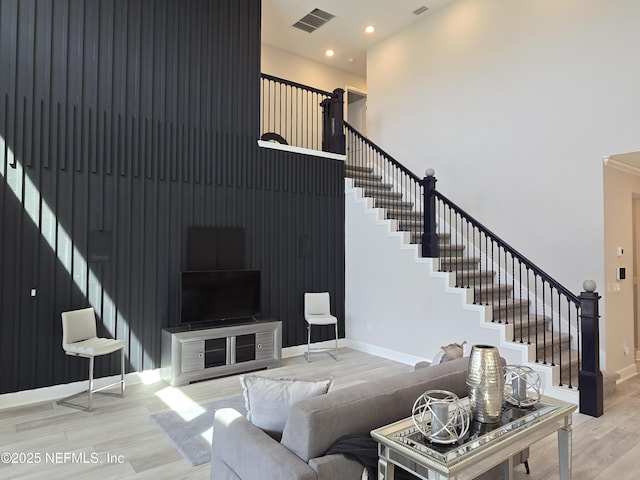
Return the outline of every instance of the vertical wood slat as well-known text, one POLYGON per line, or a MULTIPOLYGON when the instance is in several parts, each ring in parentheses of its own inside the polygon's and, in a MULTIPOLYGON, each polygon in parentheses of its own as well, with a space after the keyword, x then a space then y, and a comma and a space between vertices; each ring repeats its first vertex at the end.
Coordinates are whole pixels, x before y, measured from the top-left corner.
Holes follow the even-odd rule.
MULTIPOLYGON (((126 340, 129 371, 159 367, 161 328, 179 321, 178 277, 182 266, 184 231, 189 224, 246 227, 251 268, 263 268, 265 288, 264 314, 282 319, 285 326, 285 346, 305 343, 305 335, 300 323, 301 292, 316 287, 333 291, 337 299, 344 287, 341 253, 325 248, 310 251, 316 268, 310 268, 295 255, 298 233, 313 218, 341 218, 343 199, 340 187, 333 196, 321 187, 318 195, 309 195, 307 185, 342 184, 342 176, 329 160, 259 149, 256 144, 259 88, 260 2, 256 0, 131 2, 104 0, 97 4, 71 0, 52 2, 5 0, 0 4, 0 58, 10 67, 0 73, 0 135, 6 143, 0 158, 8 170, 8 161, 38 188, 40 212, 50 209, 50 219, 42 212, 37 226, 25 212, 25 199, 16 197, 4 178, 0 178, 0 273, 1 361, 4 365, 0 393, 85 379, 85 365, 64 356, 61 347, 60 312, 96 301, 103 331, 126 340), (31 285, 39 287, 36 298, 29 297, 31 285), (94 238, 107 239, 99 252, 94 238)), ((339 220, 328 226, 325 219, 308 232, 322 244, 344 235, 339 220)), ((96 367, 98 377, 114 373, 117 361, 96 367)))

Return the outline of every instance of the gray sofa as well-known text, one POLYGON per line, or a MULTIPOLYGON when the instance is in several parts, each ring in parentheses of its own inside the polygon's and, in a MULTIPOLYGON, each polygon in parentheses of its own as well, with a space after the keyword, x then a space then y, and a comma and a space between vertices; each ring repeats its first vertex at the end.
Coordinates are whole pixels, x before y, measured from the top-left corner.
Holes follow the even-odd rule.
MULTIPOLYGON (((248 422, 244 416, 233 409, 222 409, 217 411, 214 418, 211 464, 211 480, 361 480, 364 467, 358 462, 343 455, 324 455, 334 442, 345 435, 368 434, 371 430, 409 416, 415 400, 425 391, 431 389, 443 389, 451 391, 462 397, 467 395, 466 377, 468 364, 468 357, 425 368, 420 368, 412 372, 355 385, 332 391, 324 395, 299 401, 291 407, 280 442, 248 422)), ((482 478, 499 478, 490 472, 482 478)), ((515 462, 526 460, 525 455, 515 462)))

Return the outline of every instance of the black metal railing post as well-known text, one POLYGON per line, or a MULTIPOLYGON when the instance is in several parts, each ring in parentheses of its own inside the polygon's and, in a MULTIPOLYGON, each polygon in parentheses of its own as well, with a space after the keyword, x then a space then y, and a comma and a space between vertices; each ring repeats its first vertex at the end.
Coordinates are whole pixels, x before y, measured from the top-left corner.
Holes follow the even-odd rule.
POLYGON ((343 104, 344 90, 340 88, 336 88, 332 93, 331 97, 324 99, 321 103, 323 110, 323 135, 322 150, 328 152, 340 154, 345 154, 346 150, 345 145, 344 120, 344 108, 343 104))
POLYGON ((426 177, 422 180, 424 200, 424 229, 422 237, 422 257, 427 258, 439 258, 439 250, 438 239, 436 231, 436 206, 435 187, 436 181, 434 169, 426 169, 426 177))
MULTIPOLYGON (((412 243, 422 241, 421 255, 425 258, 441 258, 439 270, 454 273, 456 287, 472 288, 474 303, 492 306, 494 322, 514 325, 513 341, 518 335, 520 343, 534 346, 535 362, 559 367, 560 387, 566 380, 570 389, 574 388, 576 372, 580 397, 580 412, 599 417, 603 411, 603 385, 602 374, 599 370, 598 298, 593 282, 585 282, 585 292, 580 296, 573 293, 495 234, 436 189, 435 172, 430 168, 421 179, 345 122, 345 127, 349 135, 349 161, 354 165, 369 167, 384 184, 386 194, 392 198, 405 197, 406 205, 385 208, 387 217, 398 221, 398 230, 408 231, 412 243), (571 339, 580 336, 577 342, 577 352, 571 350, 571 339), (518 283, 518 291, 509 287, 509 279, 518 283)), ((377 198, 371 187, 371 193, 365 195, 377 198)))
POLYGON ((597 418, 603 414, 603 377, 600 369, 599 348, 599 314, 598 303, 600 298, 596 290, 596 283, 591 280, 586 280, 583 285, 584 290, 579 297, 581 306, 580 310, 582 354, 582 360, 579 372, 579 408, 580 412, 597 418))

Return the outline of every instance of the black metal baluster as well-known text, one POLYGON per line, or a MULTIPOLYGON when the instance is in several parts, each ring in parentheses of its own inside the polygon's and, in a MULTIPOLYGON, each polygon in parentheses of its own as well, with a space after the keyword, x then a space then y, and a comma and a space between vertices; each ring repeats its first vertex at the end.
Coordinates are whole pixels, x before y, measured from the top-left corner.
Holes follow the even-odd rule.
MULTIPOLYGON (((554 316, 554 288, 550 285, 549 293, 550 301, 550 309, 552 321, 551 324, 551 365, 555 367, 555 355, 556 343, 555 324, 556 322, 554 316)), ((557 343, 560 344, 560 337, 561 331, 559 326, 558 329, 558 339, 557 343)), ((560 319, 557 319, 559 324, 560 319)))
MULTIPOLYGON (((520 300, 518 303, 519 305, 517 315, 515 309, 514 311, 514 315, 512 320, 512 324, 516 325, 515 324, 517 318, 522 316, 522 303, 520 300)), ((511 260, 512 272, 512 282, 515 282, 515 261, 514 256, 510 255, 511 260)), ((512 300, 514 304, 516 303, 515 292, 514 288, 513 290, 512 288, 512 300)), ((505 293, 506 291, 506 281, 505 283, 505 293)))
MULTIPOLYGON (((497 267, 498 273, 498 281, 497 283, 499 286, 502 282, 502 267, 501 263, 502 259, 501 250, 501 245, 499 244, 497 245, 498 253, 498 263, 497 267)), ((508 316, 508 304, 505 303, 505 307, 504 314, 505 320, 508 316)), ((502 311, 502 302, 499 298, 498 307, 499 311, 502 311)), ((499 323, 502 323, 502 317, 499 321, 499 323)))
MULTIPOLYGON (((562 352, 564 344, 560 342, 560 346, 558 354, 558 361, 560 368, 560 386, 563 386, 562 379, 562 375, 567 366, 563 364, 563 359, 562 352)), ((558 290, 558 311, 559 327, 560 335, 562 334, 561 311, 561 296, 558 290)), ((560 341, 562 342, 562 337, 560 337, 560 341)), ((570 339, 569 341, 569 349, 570 347, 570 339)))
MULTIPOLYGON (((534 273, 534 280, 535 278, 534 286, 535 292, 534 296, 535 304, 535 314, 537 319, 538 317, 538 275, 534 273)), ((536 322, 535 333, 535 338, 534 336, 535 344, 535 349, 536 355, 535 362, 538 363, 539 361, 538 348, 538 322, 536 322)), ((546 319, 543 323, 543 328, 546 321, 546 319)))
MULTIPOLYGON (((484 305, 489 305, 488 298, 488 289, 492 287, 493 282, 487 282, 482 284, 483 295, 485 299, 484 305)), ((495 246, 493 238, 491 238, 491 265, 493 269, 495 246)), ((489 273, 489 257, 488 254, 485 258, 485 271, 489 273)), ((485 248, 488 252, 489 248, 489 241, 488 243, 489 236, 485 232, 485 248)), ((496 313, 496 306, 492 304, 492 311, 496 313)), ((495 318, 492 318, 492 322, 496 320, 495 318)))
MULTIPOLYGON (((580 318, 581 312, 580 308, 580 304, 576 304, 575 309, 576 307, 576 330, 577 360, 576 371, 579 372, 582 367, 582 357, 581 353, 582 349, 580 326, 581 328, 580 318)), ((580 384, 578 384, 576 388, 580 389, 580 384)))
MULTIPOLYGON (((448 248, 446 249, 444 255, 442 252, 440 255, 445 261, 446 259, 446 253, 451 247, 452 225, 452 212, 451 214, 452 209, 451 206, 448 206, 448 210, 449 218, 448 222, 449 230, 448 248)), ((451 261, 447 261, 447 271, 452 271, 451 265, 451 261)))
POLYGON ((460 230, 460 226, 458 222, 460 218, 460 215, 457 210, 455 210, 456 214, 456 221, 455 226, 453 230, 455 235, 455 241, 452 237, 451 242, 451 246, 449 249, 449 258, 453 259, 455 258, 454 264, 455 264, 454 270, 456 273, 456 278, 458 278, 458 275, 461 275, 461 266, 459 262, 458 255, 458 251, 455 247, 458 240, 458 233, 460 230))
MULTIPOLYGON (((544 279, 542 281, 542 313, 544 318, 546 319, 546 283, 544 279)), ((547 364, 546 341, 546 327, 543 331, 543 364, 547 364)), ((551 319, 551 327, 553 330, 553 319, 551 319)))
MULTIPOLYGON (((531 273, 528 266, 526 267, 527 289, 527 304, 530 305, 531 303, 530 295, 531 291, 530 284, 530 277, 531 273)), ((530 323, 531 317, 531 308, 529 308, 527 314, 527 344, 531 344, 530 338, 531 334, 531 327, 530 323)), ((521 338, 522 340, 522 333, 521 338)))

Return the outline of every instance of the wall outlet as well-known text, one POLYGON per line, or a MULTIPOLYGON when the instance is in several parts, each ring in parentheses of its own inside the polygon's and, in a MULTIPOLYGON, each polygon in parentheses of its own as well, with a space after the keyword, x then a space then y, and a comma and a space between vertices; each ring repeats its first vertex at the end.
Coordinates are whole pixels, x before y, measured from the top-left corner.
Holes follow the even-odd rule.
POLYGON ((608 285, 608 292, 611 293, 619 293, 621 290, 621 284, 617 282, 609 282, 608 285))
POLYGON ((630 347, 626 345, 624 347, 624 355, 626 356, 630 354, 630 347))

